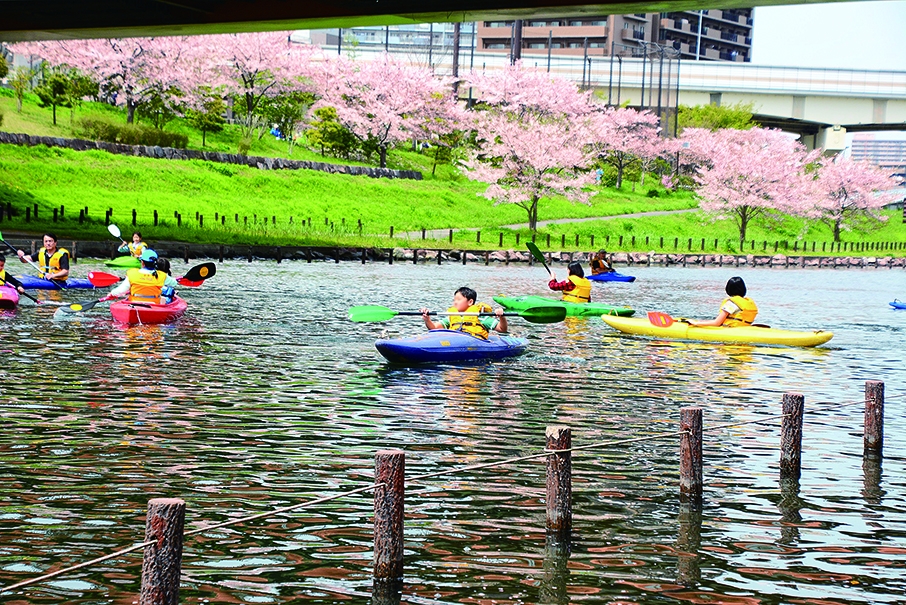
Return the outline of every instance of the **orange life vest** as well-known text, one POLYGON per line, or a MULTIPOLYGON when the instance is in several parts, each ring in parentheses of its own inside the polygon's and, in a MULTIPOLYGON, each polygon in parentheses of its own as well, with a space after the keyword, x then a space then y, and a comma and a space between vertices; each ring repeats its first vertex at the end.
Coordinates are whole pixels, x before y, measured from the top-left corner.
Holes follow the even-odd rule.
POLYGON ((148 273, 138 269, 130 269, 127 273, 127 278, 130 283, 130 301, 151 303, 156 304, 160 303, 162 290, 167 277, 166 273, 159 271, 148 273))

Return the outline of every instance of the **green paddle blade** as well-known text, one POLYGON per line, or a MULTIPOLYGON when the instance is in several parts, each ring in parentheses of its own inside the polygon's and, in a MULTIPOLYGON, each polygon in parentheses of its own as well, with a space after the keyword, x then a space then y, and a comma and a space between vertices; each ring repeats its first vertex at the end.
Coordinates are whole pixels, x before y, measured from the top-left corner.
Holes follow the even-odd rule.
POLYGON ((535 260, 543 264, 546 264, 546 260, 540 250, 534 242, 527 242, 526 245, 528 249, 532 254, 535 260))
POLYGON ((398 312, 383 306, 371 305, 366 305, 362 306, 355 306, 350 308, 348 314, 349 320, 355 322, 380 322, 389 320, 398 315, 398 312))
POLYGON ((567 311, 565 307, 551 306, 542 306, 538 307, 532 307, 519 312, 518 315, 527 321, 531 323, 545 324, 550 323, 557 323, 563 321, 567 315, 567 311))

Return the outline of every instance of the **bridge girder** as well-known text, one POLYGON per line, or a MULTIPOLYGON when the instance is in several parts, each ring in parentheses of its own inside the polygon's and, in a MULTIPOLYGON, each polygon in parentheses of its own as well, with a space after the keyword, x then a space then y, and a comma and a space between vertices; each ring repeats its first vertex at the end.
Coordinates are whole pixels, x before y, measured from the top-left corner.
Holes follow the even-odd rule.
MULTIPOLYGON (((316 2, 300 0, 133 0, 129 2, 105 0, 2 0, 0 4, 0 40, 7 41, 71 38, 97 38, 139 36, 165 36, 248 31, 264 31, 438 22, 466 22, 496 19, 525 19, 544 16, 598 16, 610 14, 696 10, 715 7, 713 3, 700 0, 679 0, 643 1, 615 0, 590 4, 582 0, 435 0, 430 3, 413 0, 336 0, 316 2)), ((751 8, 751 0, 729 0, 718 4, 723 8, 751 8)), ((760 0, 759 5, 791 4, 790 0, 760 0)))

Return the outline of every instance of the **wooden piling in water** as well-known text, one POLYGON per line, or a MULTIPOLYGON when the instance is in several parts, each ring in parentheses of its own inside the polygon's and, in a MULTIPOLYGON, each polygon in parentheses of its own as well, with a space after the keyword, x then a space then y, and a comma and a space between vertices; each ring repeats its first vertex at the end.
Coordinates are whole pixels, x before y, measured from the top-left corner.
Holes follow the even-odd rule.
POLYGON ((864 433, 863 441, 865 453, 880 457, 882 453, 883 443, 884 390, 884 381, 866 381, 865 388, 864 433))
POLYGON ((785 393, 782 400, 782 412, 784 416, 782 420, 781 435, 781 447, 780 470, 782 478, 798 480, 801 474, 801 450, 804 409, 804 395, 797 393, 785 393))
POLYGON ((152 542, 144 550, 139 605, 178 605, 185 512, 186 506, 184 500, 173 498, 157 498, 149 501, 146 522, 145 542, 152 542))
POLYGON ((361 262, 363 265, 366 264, 367 255, 366 248, 363 247, 361 250, 361 262))
POLYGON ((218 259, 220 263, 224 263, 224 245, 220 245, 219 248, 219 257, 218 259))
POLYGON ((384 581, 392 581, 401 579, 403 575, 404 476, 405 466, 405 453, 400 450, 381 450, 375 454, 374 528, 373 579, 384 581))
MULTIPOLYGON (((563 537, 567 536, 571 531, 572 524, 571 493, 571 451, 549 455, 546 459, 546 518, 547 532, 563 537)), ((546 431, 546 449, 550 451, 561 450, 568 450, 572 447, 571 440, 571 428, 563 426, 547 426, 546 431)))
POLYGON ((703 412, 701 407, 685 407, 680 409, 680 498, 684 501, 697 500, 702 497, 703 487, 703 449, 702 445, 703 423, 703 412))

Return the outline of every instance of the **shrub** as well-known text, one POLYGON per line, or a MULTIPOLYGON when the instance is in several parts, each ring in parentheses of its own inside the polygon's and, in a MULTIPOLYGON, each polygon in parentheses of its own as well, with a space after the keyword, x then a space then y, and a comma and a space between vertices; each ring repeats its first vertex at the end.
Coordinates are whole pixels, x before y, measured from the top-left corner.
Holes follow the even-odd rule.
POLYGON ((649 189, 645 195, 649 198, 659 198, 660 196, 660 192, 656 189, 649 189))
POLYGON ((172 133, 159 130, 155 128, 134 124, 118 124, 102 118, 85 118, 79 121, 76 131, 77 135, 93 140, 132 145, 141 145, 182 148, 186 148, 188 144, 188 136, 180 133, 172 133))

